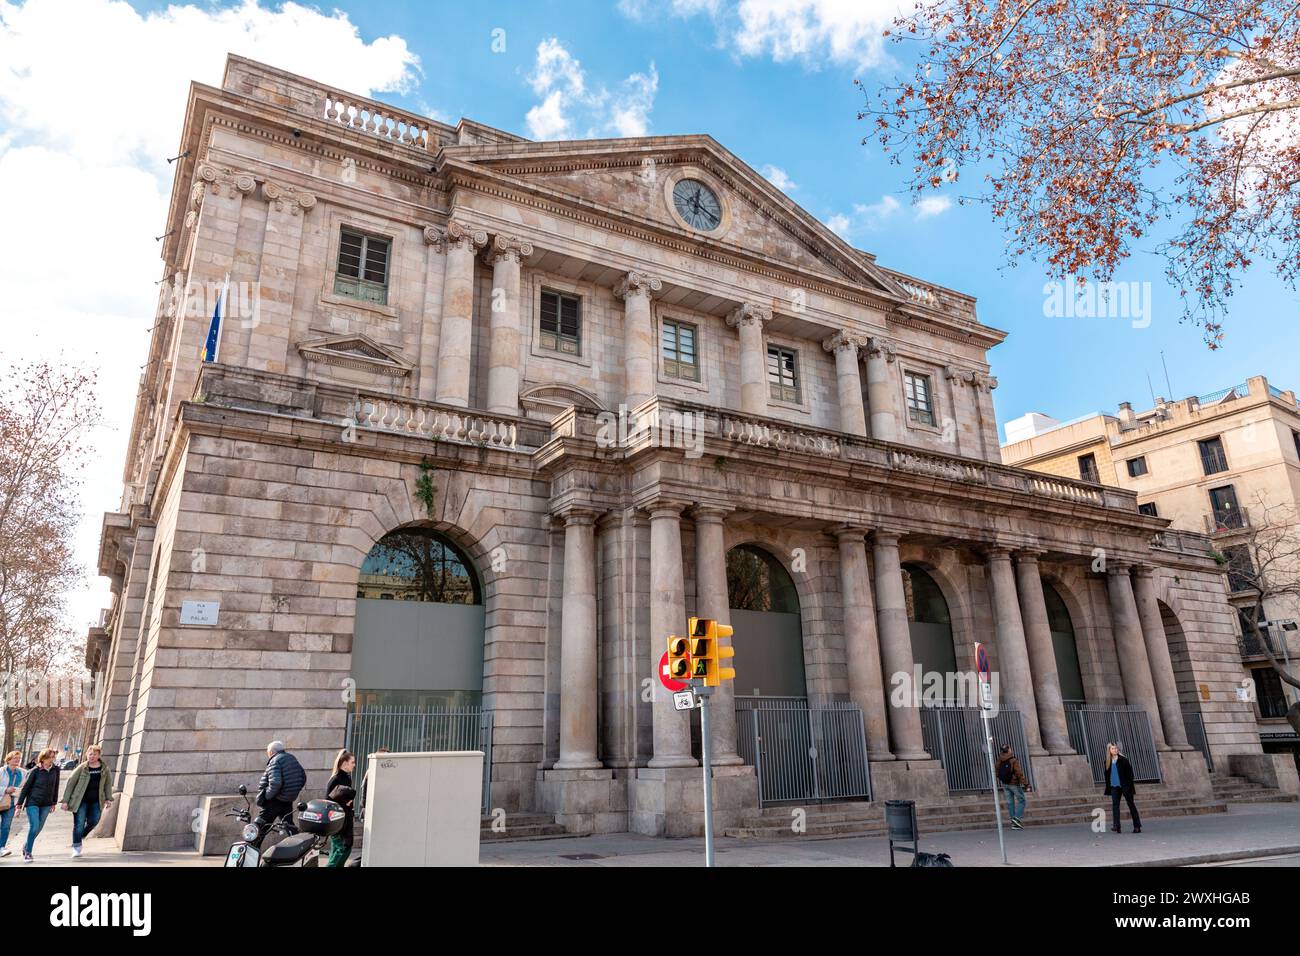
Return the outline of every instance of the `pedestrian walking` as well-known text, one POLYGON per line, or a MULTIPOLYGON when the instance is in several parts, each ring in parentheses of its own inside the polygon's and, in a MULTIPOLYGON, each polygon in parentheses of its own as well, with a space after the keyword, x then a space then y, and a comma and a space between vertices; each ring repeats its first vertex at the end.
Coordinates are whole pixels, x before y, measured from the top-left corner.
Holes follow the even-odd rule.
POLYGON ((287 751, 286 746, 281 740, 271 741, 266 750, 268 761, 259 782, 256 804, 261 810, 255 822, 264 830, 282 817, 288 817, 291 824, 295 800, 306 784, 306 773, 295 757, 287 751))
POLYGON ((16 810, 18 795, 26 772, 21 768, 22 754, 20 750, 13 750, 6 755, 3 767, 0 767, 0 857, 10 856, 12 852, 7 846, 7 842, 16 810))
POLYGON ((98 745, 92 745, 87 750, 87 759, 73 770, 69 779, 64 797, 63 809, 72 812, 74 816, 71 857, 79 857, 82 853, 82 841, 99 823, 103 811, 112 805, 113 791, 111 783, 111 770, 102 759, 102 748, 98 745))
POLYGON ((341 749, 335 758, 332 769, 332 774, 325 788, 327 798, 341 805, 346 813, 344 825, 340 832, 330 837, 327 867, 344 867, 351 854, 354 841, 354 814, 353 805, 357 796, 353 781, 353 775, 356 765, 356 758, 348 749, 341 749))
POLYGON ((1104 793, 1112 797, 1112 830, 1117 833, 1122 833, 1120 814, 1120 799, 1122 794, 1127 804, 1135 834, 1142 832, 1140 816, 1134 800, 1135 788, 1132 766, 1127 757, 1122 754, 1118 745, 1112 742, 1107 745, 1106 773, 1105 775, 1106 785, 1104 793))
POLYGON ((50 812, 58 801, 60 771, 54 764, 55 750, 47 748, 39 753, 35 767, 28 773, 19 793, 18 806, 27 813, 28 831, 23 852, 24 862, 32 862, 35 841, 46 821, 50 812))
POLYGON ((998 779, 1005 793, 1012 829, 1023 829, 1022 819, 1026 803, 1026 792, 1032 790, 1010 743, 1004 743, 1001 748, 996 769, 998 779))

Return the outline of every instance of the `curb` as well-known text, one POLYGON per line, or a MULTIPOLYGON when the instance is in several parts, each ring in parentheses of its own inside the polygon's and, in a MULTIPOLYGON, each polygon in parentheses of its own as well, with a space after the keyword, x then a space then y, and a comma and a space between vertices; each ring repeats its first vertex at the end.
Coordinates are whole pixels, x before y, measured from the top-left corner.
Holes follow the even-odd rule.
POLYGON ((1284 846, 1225 852, 1157 860, 1113 864, 1114 867, 1177 867, 1192 866, 1212 863, 1254 859, 1268 857, 1300 854, 1300 845, 1284 846))

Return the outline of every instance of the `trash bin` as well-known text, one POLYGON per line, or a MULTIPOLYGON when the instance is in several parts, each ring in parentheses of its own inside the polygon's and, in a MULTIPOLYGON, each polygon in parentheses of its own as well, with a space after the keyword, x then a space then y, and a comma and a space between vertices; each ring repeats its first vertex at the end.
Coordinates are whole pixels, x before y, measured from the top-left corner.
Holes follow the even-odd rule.
POLYGON ((894 858, 895 843, 899 844, 900 848, 912 852, 915 859, 919 846, 919 836, 917 822, 915 801, 907 800, 888 800, 885 804, 886 823, 889 841, 891 867, 895 867, 894 858))

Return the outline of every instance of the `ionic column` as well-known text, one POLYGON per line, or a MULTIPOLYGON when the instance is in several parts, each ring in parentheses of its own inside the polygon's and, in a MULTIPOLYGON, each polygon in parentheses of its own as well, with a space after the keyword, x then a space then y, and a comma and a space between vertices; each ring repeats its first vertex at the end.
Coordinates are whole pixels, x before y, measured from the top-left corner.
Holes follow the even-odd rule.
POLYGON ((741 408, 747 414, 766 415, 768 411, 767 355, 763 331, 764 324, 770 321, 772 316, 770 309, 753 303, 745 303, 733 310, 726 319, 727 325, 738 328, 740 348, 741 408))
POLYGON ((446 249, 439 344, 438 367, 435 398, 437 402, 463 407, 469 406, 473 309, 474 262, 476 251, 487 244, 486 231, 451 220, 443 234, 446 249))
POLYGON ((293 302, 301 254, 304 219, 317 202, 315 196, 300 189, 265 181, 262 185, 262 195, 268 206, 258 283, 258 320, 251 325, 246 354, 248 367, 283 374, 287 372, 294 313, 293 302))
POLYGON ((1045 754, 1040 735, 1031 668, 1009 549, 994 545, 986 550, 992 600, 1002 696, 1005 702, 1020 713, 1027 744, 1031 756, 1045 754))
POLYGON ((597 622, 594 512, 576 508, 565 511, 564 581, 561 632, 560 745, 559 758, 553 768, 560 770, 596 769, 602 767, 597 755, 597 719, 598 699, 597 676, 597 622))
POLYGON ((861 343, 858 338, 843 330, 822 342, 824 350, 835 354, 841 430, 845 432, 867 438, 868 432, 859 369, 859 350, 861 343))
POLYGON ((869 759, 878 761, 895 759, 889 748, 888 723, 874 604, 865 547, 865 528, 846 527, 835 531, 839 546, 843 624, 850 699, 862 710, 869 759))
POLYGON ((671 697, 658 680, 660 661, 667 649, 667 638, 674 634, 685 636, 686 624, 680 518, 685 506, 679 502, 658 501, 648 506, 651 529, 650 651, 652 673, 656 676, 653 685, 652 720, 653 755, 648 765, 652 769, 698 766, 691 752, 690 711, 676 711, 671 697))
MULTIPOLYGON (((728 592, 726 574, 726 555, 724 518, 729 509, 711 506, 699 506, 693 510, 696 538, 696 566, 697 616, 714 620, 722 624, 730 624, 728 592)), ((722 681, 710 702, 711 758, 715 765, 743 765, 743 758, 737 753, 737 730, 734 700, 734 681, 722 681)))
POLYGON ((519 409, 521 319, 520 314, 520 260, 532 254, 533 246, 520 238, 498 234, 493 237, 488 253, 488 262, 493 268, 489 341, 489 364, 487 405, 490 412, 517 416, 519 409))
POLYGON ((1134 570, 1134 585, 1135 597, 1166 745, 1175 750, 1190 750, 1180 701, 1162 617, 1159 608, 1154 578, 1154 569, 1148 565, 1139 565, 1134 570))
POLYGON ((1070 744, 1066 717, 1038 560, 1040 552, 1029 550, 1016 552, 1016 574, 1021 616, 1028 652, 1039 725, 1043 743, 1051 755, 1067 755, 1075 752, 1070 744))
POLYGON ((897 424, 894 408, 894 396, 887 365, 895 360, 893 347, 879 337, 871 337, 866 344, 867 399, 870 413, 870 427, 871 437, 879 440, 892 441, 897 440, 897 424))
MULTIPOLYGON (((899 534, 876 531, 873 535, 873 545, 876 593, 876 613, 886 693, 889 679, 898 674, 905 675, 909 682, 913 678, 915 663, 912 649, 899 554, 899 534)), ((889 735, 895 757, 900 760, 925 760, 931 758, 924 747, 919 710, 919 688, 914 688, 914 699, 899 707, 891 707, 888 715, 889 735)))
POLYGON ((1166 749, 1163 731, 1147 652, 1127 564, 1110 562, 1107 568, 1107 585, 1113 632, 1120 666, 1122 685, 1127 703, 1141 706, 1147 710, 1155 744, 1160 749, 1166 749))
POLYGON ((634 271, 624 276, 614 288, 614 295, 624 301, 625 314, 624 329, 624 355, 626 403, 630 411, 654 396, 656 392, 655 373, 655 332, 651 309, 652 295, 663 287, 660 278, 634 271))

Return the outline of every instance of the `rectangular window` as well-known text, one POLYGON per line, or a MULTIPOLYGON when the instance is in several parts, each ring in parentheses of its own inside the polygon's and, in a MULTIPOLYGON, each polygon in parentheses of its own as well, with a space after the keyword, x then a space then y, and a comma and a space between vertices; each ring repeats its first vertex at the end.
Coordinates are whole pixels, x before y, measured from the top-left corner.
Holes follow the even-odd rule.
POLYGON ((344 227, 341 231, 334 287, 335 293, 386 306, 388 299, 390 240, 364 234, 344 227))
POLYGON ((769 388, 771 399, 796 404, 801 402, 797 351, 783 347, 769 346, 767 351, 769 388))
POLYGON ((1209 475, 1229 470, 1220 437, 1199 441, 1198 443, 1204 474, 1209 475))
POLYGON ((1130 477, 1139 477, 1147 474, 1148 470, 1145 457, 1138 457, 1133 459, 1129 459, 1127 462, 1128 473, 1130 477))
POLYGON ((907 372, 904 381, 906 402, 909 420, 932 426, 936 424, 936 419, 929 376, 907 372))
POLYGON ((545 349, 571 355, 581 355, 581 299, 577 296, 564 294, 550 290, 541 290, 540 345, 545 349))
POLYGON ((663 371, 665 376, 698 382, 700 378, 697 344, 698 340, 698 331, 695 325, 665 319, 662 324, 662 353, 663 371))
POLYGON ((1094 454, 1091 453, 1078 457, 1078 462, 1080 477, 1082 480, 1094 483, 1100 483, 1099 473, 1094 454))
POLYGON ((1297 457, 1300 458, 1300 431, 1293 431, 1293 438, 1295 445, 1296 449, 1297 457))
POLYGON ((1235 497, 1235 489, 1233 485, 1210 489, 1209 493, 1214 523, 1216 530, 1228 530, 1241 528, 1245 526, 1242 513, 1235 497))
POLYGON ((1244 545, 1224 547, 1223 553, 1227 560, 1227 569, 1230 591, 1237 592, 1253 589, 1254 569, 1249 548, 1244 545))
POLYGON ((1269 667, 1251 669, 1250 673, 1254 681, 1256 694, 1256 700, 1261 718, 1280 718, 1286 716, 1288 707, 1279 676, 1273 668, 1269 667))
POLYGON ((1148 503, 1143 503, 1138 505, 1138 512, 1144 515, 1154 517, 1159 517, 1156 504, 1153 501, 1148 503))

